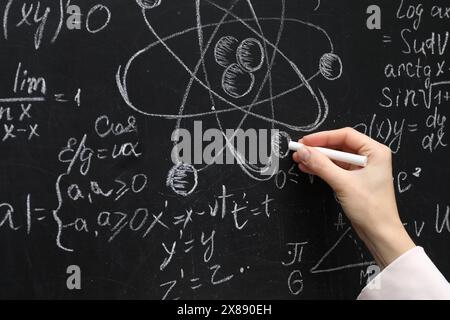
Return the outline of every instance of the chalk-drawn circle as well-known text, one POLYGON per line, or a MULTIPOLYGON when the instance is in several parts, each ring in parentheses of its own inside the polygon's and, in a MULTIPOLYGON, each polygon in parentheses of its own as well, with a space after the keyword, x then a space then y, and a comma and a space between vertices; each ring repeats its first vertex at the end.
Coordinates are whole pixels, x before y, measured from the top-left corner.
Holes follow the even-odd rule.
POLYGON ((111 19, 111 12, 109 8, 103 5, 99 4, 91 8, 87 15, 86 21, 85 23, 87 31, 93 34, 97 33, 101 31, 107 27, 111 19), (106 18, 104 20, 103 25, 99 25, 98 27, 94 28, 92 28, 91 23, 91 19, 93 14, 98 12, 97 11, 103 12, 106 14, 106 18))
POLYGON ((137 3, 141 8, 146 9, 152 9, 160 5, 162 1, 163 0, 136 0, 137 3))
POLYGON ((322 56, 320 60, 319 67, 321 73, 326 79, 331 80, 335 80, 339 78, 342 74, 343 69, 342 62, 339 56, 333 53, 327 53, 322 56))
POLYGON ((239 98, 243 97, 249 93, 253 88, 255 82, 255 78, 253 74, 249 73, 244 70, 237 64, 233 62, 224 72, 222 78, 222 87, 225 92, 230 96, 234 98, 239 98))
POLYGON ((233 63, 235 63, 235 58, 237 47, 238 49, 239 42, 237 39, 231 36, 224 36, 217 42, 214 49, 214 53, 215 61, 222 67, 226 68, 233 63))
POLYGON ((255 72, 259 70, 262 66, 264 61, 264 54, 263 47, 260 41, 253 38, 249 38, 244 40, 243 40, 237 49, 236 53, 236 57, 237 61, 241 67, 245 70, 249 72, 255 72))
POLYGON ((277 131, 276 133, 272 134, 271 140, 272 154, 279 158, 286 158, 289 153, 289 143, 291 139, 289 134, 283 131, 277 131))
POLYGON ((181 163, 174 166, 169 172, 166 183, 176 194, 183 196, 187 196, 191 194, 195 189, 197 185, 198 181, 198 174, 196 169, 190 164, 181 163))

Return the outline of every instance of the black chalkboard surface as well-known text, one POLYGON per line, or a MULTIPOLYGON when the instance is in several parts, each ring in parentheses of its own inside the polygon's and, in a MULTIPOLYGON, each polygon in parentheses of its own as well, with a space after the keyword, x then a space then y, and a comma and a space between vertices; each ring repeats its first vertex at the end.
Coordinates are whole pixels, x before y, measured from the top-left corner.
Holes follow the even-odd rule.
POLYGON ((423 246, 444 275, 450 276, 449 244, 450 239, 448 141, 446 129, 450 94, 449 1, 273 0, 138 0, 55 1, 1 0, 0 49, 0 298, 232 299, 354 299, 377 270, 374 261, 346 219, 330 188, 318 179, 299 172, 286 152, 286 141, 315 131, 351 126, 390 146, 394 155, 394 178, 402 220, 417 244, 423 246), (244 152, 230 142, 244 133, 244 152))

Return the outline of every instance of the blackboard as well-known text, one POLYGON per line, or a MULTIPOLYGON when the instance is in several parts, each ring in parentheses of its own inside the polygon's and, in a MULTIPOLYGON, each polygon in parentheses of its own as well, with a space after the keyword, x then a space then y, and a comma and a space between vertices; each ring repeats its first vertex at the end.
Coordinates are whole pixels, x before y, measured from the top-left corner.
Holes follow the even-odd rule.
POLYGON ((296 139, 308 133, 347 126, 355 128, 390 146, 394 156, 394 179, 402 221, 417 244, 423 246, 445 276, 450 277, 449 243, 450 239, 448 141, 446 128, 450 95, 449 1, 273 0, 139 0, 56 1, 2 0, 0 4, 0 243, 0 298, 78 299, 354 299, 377 270, 373 259, 351 228, 330 188, 319 179, 300 173, 284 149, 287 136, 296 139), (208 144, 202 134, 240 129, 244 132, 278 133, 279 141, 261 139, 258 148, 268 147, 270 162, 250 163, 250 154, 230 152, 234 164, 206 163, 202 156, 191 163, 173 156, 182 135, 191 134, 193 147, 202 150, 208 144))

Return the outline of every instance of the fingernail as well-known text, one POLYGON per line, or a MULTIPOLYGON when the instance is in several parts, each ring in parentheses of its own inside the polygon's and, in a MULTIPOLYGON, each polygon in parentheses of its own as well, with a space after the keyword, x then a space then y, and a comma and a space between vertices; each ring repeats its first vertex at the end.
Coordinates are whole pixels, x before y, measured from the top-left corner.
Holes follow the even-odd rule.
POLYGON ((306 163, 310 158, 310 152, 307 147, 302 147, 297 151, 298 155, 299 158, 301 162, 306 163))
POLYGON ((293 159, 295 162, 299 162, 300 161, 300 157, 297 151, 293 153, 293 159))

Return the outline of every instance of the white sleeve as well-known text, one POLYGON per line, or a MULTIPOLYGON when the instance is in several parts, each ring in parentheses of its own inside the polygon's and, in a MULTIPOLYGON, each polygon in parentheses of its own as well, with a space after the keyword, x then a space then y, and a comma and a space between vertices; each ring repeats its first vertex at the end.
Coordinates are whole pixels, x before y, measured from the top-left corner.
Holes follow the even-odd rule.
POLYGON ((441 273, 426 254, 422 247, 415 247, 405 253, 390 264, 364 287, 357 300, 430 300, 434 299, 439 300, 450 300, 450 285, 441 273))

